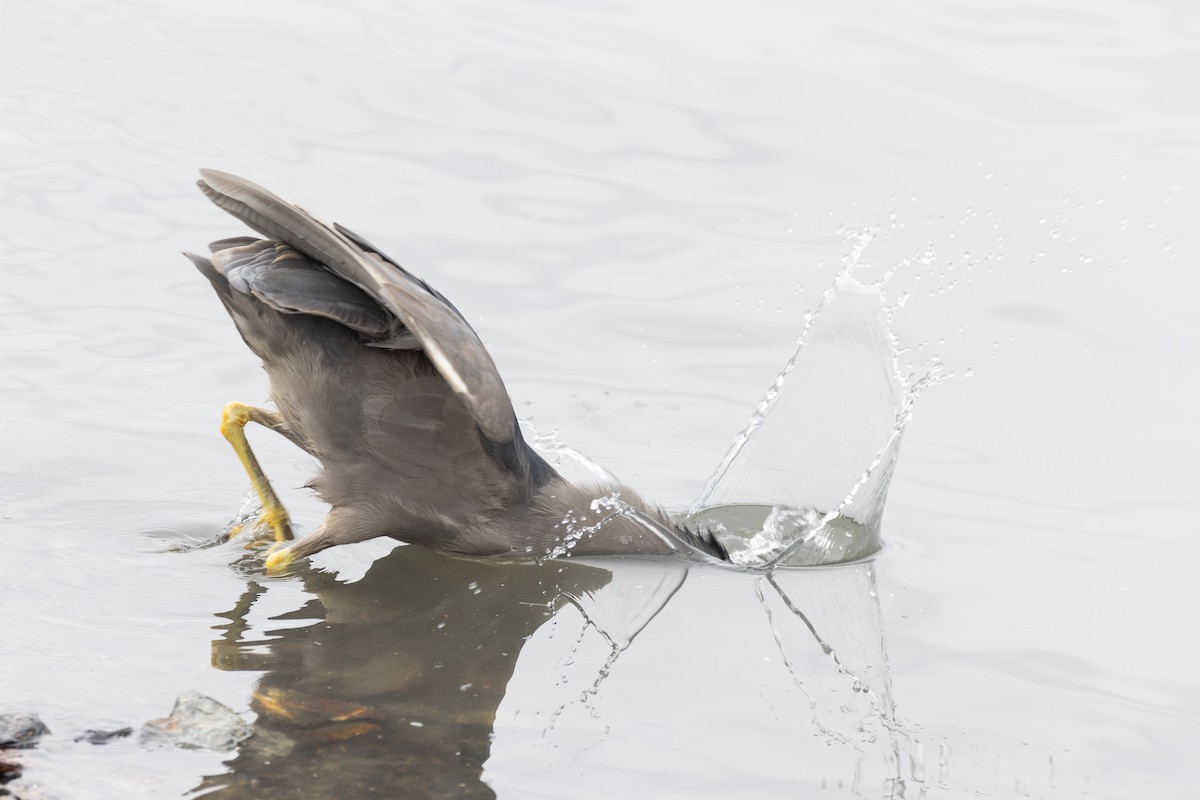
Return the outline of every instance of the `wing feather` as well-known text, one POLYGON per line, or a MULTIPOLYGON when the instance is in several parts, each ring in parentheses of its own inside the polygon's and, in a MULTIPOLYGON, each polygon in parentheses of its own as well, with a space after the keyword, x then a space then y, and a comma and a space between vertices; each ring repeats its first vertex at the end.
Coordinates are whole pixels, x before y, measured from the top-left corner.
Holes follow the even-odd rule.
POLYGON ((484 437, 497 444, 511 443, 518 432, 510 398, 491 357, 473 329, 449 302, 425 283, 368 245, 361 237, 332 228, 252 182, 224 172, 204 168, 199 186, 210 200, 263 235, 285 243, 330 269, 335 275, 355 285, 398 318, 415 337, 434 366, 468 408, 484 437))

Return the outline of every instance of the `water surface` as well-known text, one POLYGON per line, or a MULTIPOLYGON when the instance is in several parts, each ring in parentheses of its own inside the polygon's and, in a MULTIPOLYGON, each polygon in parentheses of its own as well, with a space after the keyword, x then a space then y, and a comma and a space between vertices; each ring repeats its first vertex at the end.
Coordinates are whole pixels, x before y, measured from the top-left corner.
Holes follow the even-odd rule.
MULTIPOLYGON (((265 796, 302 778, 294 759, 257 752, 146 751, 129 739, 101 747, 72 741, 81 730, 160 718, 182 690, 201 690, 296 743, 315 796, 363 796, 367 789, 506 797, 963 797, 1189 797, 1200 732, 1200 693, 1188 612, 1196 607, 1195 370, 1200 109, 1187 77, 1200 73, 1200 17, 1184 6, 1138 2, 894 6, 865 2, 814 11, 768 3, 554 6, 533 2, 437 6, 208 3, 183 10, 119 1, 25 5, 0 26, 0 563, 2 709, 39 712, 54 734, 27 757, 26 780, 51 797, 265 796), (902 376, 939 362, 954 376, 916 404, 880 522, 884 549, 867 563, 767 575, 660 564, 484 565, 376 543, 327 553, 306 572, 267 578, 235 546, 176 551, 215 536, 238 509, 246 481, 215 427, 225 401, 262 402, 265 380, 208 289, 177 251, 241 232, 191 187, 198 165, 242 173, 367 236, 446 293, 481 332, 523 416, 675 510, 687 511, 793 350, 805 322, 868 229, 859 278, 886 281, 902 376), (289 730, 256 699, 287 689, 372 707, 371 732, 324 743, 289 730)), ((312 468, 288 443, 257 435, 254 444, 303 531, 324 512, 301 488, 312 468)))

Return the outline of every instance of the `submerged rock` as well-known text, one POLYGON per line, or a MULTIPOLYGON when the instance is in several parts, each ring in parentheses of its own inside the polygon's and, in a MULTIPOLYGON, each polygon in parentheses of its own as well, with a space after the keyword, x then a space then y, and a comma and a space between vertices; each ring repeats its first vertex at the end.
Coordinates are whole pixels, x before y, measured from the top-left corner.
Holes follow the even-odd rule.
POLYGON ((18 786, 12 786, 8 787, 4 790, 0 790, 0 797, 8 797, 12 800, 49 800, 51 796, 44 791, 39 785, 30 785, 23 783, 18 786), (8 794, 4 794, 6 790, 8 794))
MULTIPOLYGON (((20 776, 22 771, 22 765, 19 761, 11 760, 7 754, 0 752, 0 784, 3 784, 20 776)), ((4 789, 0 788, 0 797, 7 796, 4 789)))
POLYGON ((383 719, 381 712, 373 707, 336 698, 313 695, 296 690, 278 687, 266 687, 256 691, 251 700, 251 707, 264 718, 300 727, 311 728, 332 723, 378 721, 383 719))
POLYGON ((130 736, 133 732, 132 727, 123 727, 118 729, 110 730, 88 729, 81 734, 75 737, 74 742, 85 742, 97 745, 101 745, 106 744, 114 740, 130 736))
POLYGON ((0 748, 22 748, 33 747, 43 735, 49 733, 49 729, 36 715, 22 712, 0 714, 0 748))
POLYGON ((384 718, 380 710, 374 707, 330 697, 324 697, 282 687, 267 687, 259 690, 252 697, 251 706, 260 716, 259 722, 284 728, 292 740, 310 743, 327 743, 344 741, 361 736, 378 733, 384 718))
MULTIPOLYGON (((11 749, 25 749, 34 747, 42 736, 49 733, 49 729, 36 715, 22 712, 0 714, 0 784, 4 784, 22 776, 23 764, 18 754, 4 751, 11 749)), ((0 788, 0 796, 16 796, 5 789, 0 788)))
POLYGON ((295 740, 278 731, 262 727, 256 727, 253 737, 239 750, 240 756, 270 764, 272 760, 285 758, 290 755, 297 745, 295 740))
POLYGON ((238 744, 251 736, 253 732, 252 728, 228 707, 211 698, 194 691, 187 691, 179 696, 169 717, 150 721, 143 726, 139 735, 140 742, 145 745, 170 745, 219 751, 234 750, 238 744))

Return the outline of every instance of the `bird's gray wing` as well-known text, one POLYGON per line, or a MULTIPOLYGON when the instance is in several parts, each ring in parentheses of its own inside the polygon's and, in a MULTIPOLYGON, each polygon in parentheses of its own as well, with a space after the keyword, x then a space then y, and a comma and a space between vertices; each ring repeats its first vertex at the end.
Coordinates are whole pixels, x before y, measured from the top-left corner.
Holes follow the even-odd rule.
POLYGON ((454 392, 463 400, 485 438, 498 445, 509 444, 519 436, 510 398, 490 355, 472 328, 439 293, 370 246, 364 249, 365 240, 325 225, 302 210, 249 181, 227 173, 204 169, 198 185, 210 200, 260 233, 289 245, 329 269, 334 274, 358 287, 401 321, 454 392))
POLYGON ((372 298, 356 286, 321 268, 306 256, 284 243, 271 240, 248 239, 235 241, 225 240, 212 243, 210 247, 214 253, 212 262, 235 290, 251 295, 280 313, 320 316, 337 322, 369 338, 395 337, 393 332, 397 325, 393 317, 372 298))

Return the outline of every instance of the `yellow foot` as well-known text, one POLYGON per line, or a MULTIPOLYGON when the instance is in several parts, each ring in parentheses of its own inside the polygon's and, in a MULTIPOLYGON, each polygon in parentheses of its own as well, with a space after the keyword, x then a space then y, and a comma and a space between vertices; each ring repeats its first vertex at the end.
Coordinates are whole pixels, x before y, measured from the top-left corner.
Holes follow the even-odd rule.
POLYGON ((271 551, 267 557, 265 563, 266 570, 270 573, 277 573, 286 570, 295 559, 290 547, 281 546, 281 542, 273 546, 271 551))
POLYGON ((279 544, 293 538, 288 515, 281 508, 276 512, 260 508, 253 516, 246 514, 230 524, 223 533, 223 541, 231 541, 240 536, 249 533, 248 537, 244 545, 245 549, 254 549, 268 542, 279 544))
POLYGON ((257 526, 268 528, 273 536, 275 542, 280 543, 293 539, 290 525, 290 521, 287 513, 281 505, 273 508, 264 508, 258 520, 257 526))

